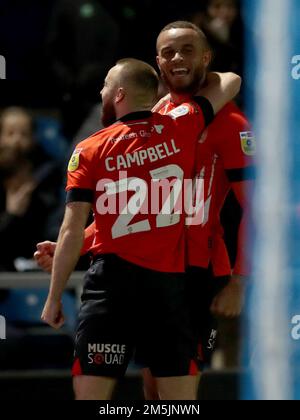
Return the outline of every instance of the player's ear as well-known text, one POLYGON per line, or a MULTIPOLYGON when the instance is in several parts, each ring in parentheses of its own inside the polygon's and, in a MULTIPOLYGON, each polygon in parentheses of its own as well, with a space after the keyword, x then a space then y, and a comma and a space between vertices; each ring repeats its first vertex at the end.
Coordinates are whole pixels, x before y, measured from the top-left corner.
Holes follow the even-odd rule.
POLYGON ((206 68, 208 68, 212 61, 212 51, 208 50, 203 53, 203 63, 206 68))
POLYGON ((124 98, 125 97, 125 93, 124 88, 120 87, 121 88, 118 88, 115 98, 115 103, 117 104, 121 102, 124 98))
POLYGON ((158 54, 156 57, 156 62, 159 69, 160 70, 161 70, 160 63, 160 58, 158 54))

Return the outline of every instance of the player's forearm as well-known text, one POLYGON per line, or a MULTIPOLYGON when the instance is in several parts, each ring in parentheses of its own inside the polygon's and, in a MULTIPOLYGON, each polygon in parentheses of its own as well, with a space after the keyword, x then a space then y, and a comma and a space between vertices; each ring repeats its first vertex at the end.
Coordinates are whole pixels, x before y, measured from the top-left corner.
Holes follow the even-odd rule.
POLYGON ((50 298, 56 300, 60 300, 68 280, 78 261, 84 238, 84 230, 75 230, 72 226, 72 229, 62 227, 59 237, 54 257, 53 267, 49 295, 50 298))
POLYGON ((224 94, 224 101, 225 99, 227 103, 231 100, 239 93, 241 86, 242 81, 241 77, 236 74, 231 72, 226 72, 228 73, 219 73, 220 79, 220 85, 221 93, 224 94))
POLYGON ((233 274, 246 276, 250 274, 251 268, 250 263, 249 250, 251 249, 251 245, 249 242, 249 237, 248 233, 253 231, 253 223, 251 214, 251 208, 250 197, 252 197, 253 186, 254 186, 252 179, 251 181, 234 182, 230 184, 234 192, 235 196, 239 203, 243 211, 243 215, 239 227, 238 232, 237 251, 237 255, 234 269, 233 274))
POLYGON ((239 93, 241 85, 241 77, 234 73, 229 72, 227 73, 209 73, 207 77, 207 83, 205 87, 200 90, 198 94, 207 98, 211 103, 214 109, 215 113, 219 112, 225 105, 225 104, 229 102, 239 93))
POLYGON ((250 273, 249 249, 247 238, 247 234, 249 222, 249 214, 245 209, 239 226, 238 234, 237 249, 237 254, 235 264, 233 271, 233 275, 244 276, 248 276, 250 273))
POLYGON ((80 255, 84 255, 88 253, 93 244, 95 235, 95 222, 92 223, 92 224, 85 229, 84 236, 84 241, 83 245, 81 249, 80 255))

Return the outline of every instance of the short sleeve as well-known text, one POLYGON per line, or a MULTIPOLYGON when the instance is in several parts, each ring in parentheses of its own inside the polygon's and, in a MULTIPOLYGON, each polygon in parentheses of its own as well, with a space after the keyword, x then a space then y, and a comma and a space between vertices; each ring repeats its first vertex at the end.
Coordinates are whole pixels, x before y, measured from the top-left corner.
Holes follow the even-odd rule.
POLYGON ((218 136, 215 136, 215 148, 226 172, 228 178, 230 182, 237 182, 254 179, 255 175, 255 165, 256 141, 249 123, 245 117, 241 114, 233 112, 224 122, 220 128, 218 136))
POLYGON ((84 202, 93 202, 94 196, 95 187, 95 183, 93 177, 93 152, 91 147, 86 146, 83 144, 77 147, 74 151, 71 157, 68 165, 67 184, 66 188, 67 194, 67 202, 81 201, 84 202))
POLYGON ((205 124, 205 126, 208 126, 213 120, 215 115, 214 114, 214 110, 212 105, 209 100, 205 97, 201 96, 195 96, 197 97, 193 97, 193 101, 197 103, 202 112, 205 124))
POLYGON ((167 114, 175 121, 179 132, 184 133, 185 137, 198 137, 209 123, 211 122, 213 117, 211 114, 210 106, 210 102, 205 98, 198 97, 199 102, 203 104, 200 106, 197 102, 185 103, 175 108, 167 114), (204 100, 202 102, 201 98, 204 100))

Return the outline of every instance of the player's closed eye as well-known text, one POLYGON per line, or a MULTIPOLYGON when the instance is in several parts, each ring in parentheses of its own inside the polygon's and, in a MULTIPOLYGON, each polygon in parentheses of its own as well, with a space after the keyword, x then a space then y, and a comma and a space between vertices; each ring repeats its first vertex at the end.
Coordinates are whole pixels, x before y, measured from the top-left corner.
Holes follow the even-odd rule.
POLYGON ((188 55, 193 53, 194 51, 195 50, 191 47, 185 47, 182 52, 184 55, 188 55))
POLYGON ((175 51, 173 50, 164 50, 162 53, 162 57, 166 59, 170 59, 175 55, 175 51))

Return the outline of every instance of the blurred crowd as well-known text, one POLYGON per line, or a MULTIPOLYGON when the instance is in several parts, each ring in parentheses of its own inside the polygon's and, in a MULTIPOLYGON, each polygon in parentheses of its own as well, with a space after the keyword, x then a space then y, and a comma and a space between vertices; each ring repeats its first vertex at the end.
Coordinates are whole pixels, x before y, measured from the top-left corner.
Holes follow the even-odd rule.
MULTIPOLYGON (((37 243, 46 239, 56 241, 64 209, 64 191, 66 164, 75 144, 101 128, 100 117, 101 106, 99 94, 107 70, 121 57, 135 57, 155 65, 155 47, 157 35, 165 24, 178 20, 189 20, 198 25, 207 35, 214 52, 213 70, 243 72, 243 29, 239 0, 163 0, 25 0, 0 0, 0 54, 6 58, 7 68, 7 81, 0 83, 0 238, 1 244, 0 271, 31 271, 37 269, 32 257, 37 243)), ((7 293, 0 291, 0 308, 7 297, 7 293)), ((83 259, 78 268, 86 268, 88 261, 83 259)))

